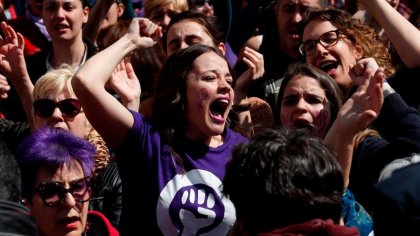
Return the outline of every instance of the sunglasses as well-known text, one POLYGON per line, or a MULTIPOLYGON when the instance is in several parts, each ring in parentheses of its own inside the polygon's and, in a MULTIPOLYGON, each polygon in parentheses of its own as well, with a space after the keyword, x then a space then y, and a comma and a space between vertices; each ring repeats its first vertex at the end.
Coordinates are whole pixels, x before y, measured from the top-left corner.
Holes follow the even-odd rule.
POLYGON ((194 6, 199 7, 204 6, 206 2, 209 5, 213 5, 213 1, 211 0, 193 0, 191 1, 194 6))
POLYGON ((53 207, 57 206, 63 202, 68 192, 72 195, 76 202, 83 203, 89 201, 90 189, 90 176, 88 177, 82 178, 73 182, 68 189, 64 188, 62 183, 58 182, 41 182, 38 188, 33 191, 38 193, 45 204, 49 207, 53 207))
POLYGON ((50 118, 53 113, 56 107, 58 107, 61 112, 65 115, 70 117, 74 117, 80 113, 81 109, 81 105, 79 101, 80 100, 68 98, 70 99, 66 99, 59 101, 61 102, 56 102, 50 99, 42 99, 36 100, 33 104, 33 106, 35 114, 43 118, 50 118))

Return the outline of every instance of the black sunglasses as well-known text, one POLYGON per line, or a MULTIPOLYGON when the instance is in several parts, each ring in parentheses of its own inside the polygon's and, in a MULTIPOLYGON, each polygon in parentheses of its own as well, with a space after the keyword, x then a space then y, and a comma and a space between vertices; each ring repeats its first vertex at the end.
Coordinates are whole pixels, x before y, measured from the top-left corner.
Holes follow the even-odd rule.
POLYGON ((64 188, 60 182, 41 182, 38 188, 33 191, 38 193, 45 204, 49 207, 54 207, 62 203, 69 192, 77 202, 82 203, 86 202, 90 200, 90 176, 88 177, 82 178, 73 182, 68 189, 64 188))
POLYGON ((56 102, 50 99, 40 99, 33 102, 33 106, 35 114, 43 118, 50 118, 53 113, 56 107, 58 107, 61 112, 65 115, 67 116, 74 117, 80 113, 81 109, 81 105, 79 101, 80 100, 68 98, 70 99, 66 99, 59 101, 61 102, 56 102))
POLYGON ((205 5, 205 3, 210 4, 208 5, 213 5, 213 1, 211 0, 191 0, 192 4, 195 6, 200 7, 205 5))

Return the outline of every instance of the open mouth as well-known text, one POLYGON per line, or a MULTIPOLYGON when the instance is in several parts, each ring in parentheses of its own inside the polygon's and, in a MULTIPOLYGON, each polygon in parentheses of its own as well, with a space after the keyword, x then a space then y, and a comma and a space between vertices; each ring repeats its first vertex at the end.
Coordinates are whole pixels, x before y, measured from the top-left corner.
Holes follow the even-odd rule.
POLYGON ((210 108, 210 112, 212 117, 218 121, 223 122, 225 121, 224 116, 229 106, 230 101, 227 99, 223 98, 221 99, 217 99, 211 103, 210 108))
POLYGON ((294 126, 295 128, 302 129, 314 130, 315 129, 315 125, 304 120, 297 120, 296 122, 295 120, 294 126))
POLYGON ((336 69, 338 66, 338 62, 336 61, 327 61, 325 62, 320 64, 318 67, 325 72, 329 74, 333 71, 332 70, 336 69))

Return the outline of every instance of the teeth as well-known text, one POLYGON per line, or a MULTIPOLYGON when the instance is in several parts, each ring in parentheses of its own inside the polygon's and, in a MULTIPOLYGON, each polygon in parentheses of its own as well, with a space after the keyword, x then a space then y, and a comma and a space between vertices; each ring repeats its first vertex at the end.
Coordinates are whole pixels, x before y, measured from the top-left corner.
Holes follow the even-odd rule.
POLYGON ((328 70, 336 68, 338 64, 336 61, 328 61, 324 62, 318 65, 320 66, 318 66, 321 70, 325 71, 329 71, 328 70))
POLYGON ((229 102, 229 100, 227 99, 220 99, 219 102, 228 104, 229 102))

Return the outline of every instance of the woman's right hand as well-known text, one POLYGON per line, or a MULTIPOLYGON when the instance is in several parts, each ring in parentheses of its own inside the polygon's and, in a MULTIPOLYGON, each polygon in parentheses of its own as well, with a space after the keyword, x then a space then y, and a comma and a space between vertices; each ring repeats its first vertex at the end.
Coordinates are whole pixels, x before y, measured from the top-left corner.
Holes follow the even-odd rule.
POLYGON ((357 64, 351 66, 350 69, 350 75, 355 84, 359 86, 363 84, 365 79, 365 77, 369 77, 370 76, 366 74, 367 72, 368 71, 374 74, 376 73, 379 68, 379 66, 374 58, 364 58, 360 60, 356 63, 357 64))
POLYGON ((127 34, 135 45, 139 48, 146 48, 151 47, 157 43, 162 37, 162 28, 146 18, 134 18, 129 26, 127 34))

